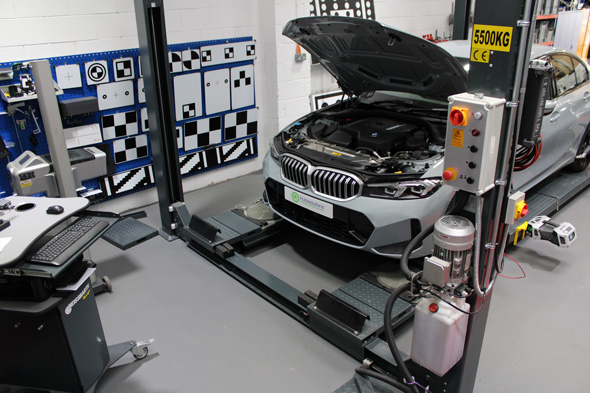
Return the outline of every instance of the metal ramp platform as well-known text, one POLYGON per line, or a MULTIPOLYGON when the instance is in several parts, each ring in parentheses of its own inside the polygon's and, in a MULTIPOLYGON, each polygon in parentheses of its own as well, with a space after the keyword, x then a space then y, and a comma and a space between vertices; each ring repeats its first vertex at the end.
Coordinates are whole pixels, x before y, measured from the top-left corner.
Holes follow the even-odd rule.
MULTIPOLYGON (((375 341, 382 341, 384 310, 390 292, 386 287, 372 282, 366 277, 371 273, 365 273, 330 293, 322 290, 319 295, 297 289, 261 268, 242 254, 251 246, 259 243, 290 229, 290 225, 282 220, 270 222, 248 218, 235 209, 201 220, 217 229, 213 241, 198 237, 189 242, 189 246, 239 281, 356 359, 362 361, 368 354, 368 348, 376 347, 375 341), (357 320, 351 321, 351 315, 357 320)), ((414 305, 401 297, 396 301, 392 315, 392 325, 396 328, 413 316, 414 305)))

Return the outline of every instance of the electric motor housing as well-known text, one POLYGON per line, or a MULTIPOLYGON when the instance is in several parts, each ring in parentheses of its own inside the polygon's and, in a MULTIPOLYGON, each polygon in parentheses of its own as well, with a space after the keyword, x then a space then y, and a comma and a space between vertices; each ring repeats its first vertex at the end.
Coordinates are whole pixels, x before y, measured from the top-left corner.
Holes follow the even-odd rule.
POLYGON ((460 216, 448 215, 438 219, 434 227, 434 247, 433 256, 450 264, 449 280, 444 284, 447 286, 456 287, 467 281, 468 277, 468 272, 471 262, 472 247, 474 240, 475 229, 471 221, 466 218, 460 216))

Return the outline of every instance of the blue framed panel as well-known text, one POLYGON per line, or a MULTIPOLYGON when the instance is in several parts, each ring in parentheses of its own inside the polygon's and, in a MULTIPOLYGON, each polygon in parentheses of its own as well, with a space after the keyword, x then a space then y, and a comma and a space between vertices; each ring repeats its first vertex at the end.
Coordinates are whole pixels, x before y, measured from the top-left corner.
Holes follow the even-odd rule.
MULTIPOLYGON (((256 56, 256 44, 251 36, 227 39, 168 45, 172 86, 176 79, 178 87, 174 89, 179 152, 179 160, 185 164, 200 159, 199 163, 182 172, 183 178, 257 157, 257 124, 249 124, 249 132, 235 132, 236 124, 231 125, 234 131, 226 132, 225 123, 228 115, 235 114, 232 119, 242 112, 257 112, 254 84, 254 60, 256 56)), ((140 53, 137 49, 48 58, 53 76, 63 92, 58 97, 58 101, 95 97, 98 104, 98 111, 72 116, 61 116, 68 141, 68 147, 77 143, 87 146, 106 143, 115 156, 115 173, 104 178, 87 180, 82 184, 88 189, 102 189, 104 199, 113 198, 153 186, 153 176, 145 168, 151 167, 151 148, 149 142, 149 120, 146 116, 140 53), (131 182, 126 187, 116 187, 120 182, 131 182)), ((37 100, 11 97, 0 101, 0 135, 9 148, 9 157, 3 159, 4 165, 18 157, 26 149, 40 155, 49 153, 37 100), (13 99, 19 100, 17 108, 13 102, 6 102, 13 99)), ((18 85, 32 77, 27 62, 0 63, 0 69, 12 71, 13 79, 0 81, 0 87, 7 91, 9 85, 18 85)), ((0 192, 9 195, 13 193, 7 173, 3 170, 0 174, 0 192)))

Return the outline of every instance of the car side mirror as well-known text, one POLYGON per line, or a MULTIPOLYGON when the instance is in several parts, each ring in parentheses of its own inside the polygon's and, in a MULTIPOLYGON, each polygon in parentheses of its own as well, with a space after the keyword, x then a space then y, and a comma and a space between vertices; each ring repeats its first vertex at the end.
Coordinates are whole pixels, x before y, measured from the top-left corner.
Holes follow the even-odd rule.
POLYGON ((545 116, 550 114, 554 111, 556 106, 556 102, 553 100, 546 100, 545 104, 544 111, 543 115, 545 116))

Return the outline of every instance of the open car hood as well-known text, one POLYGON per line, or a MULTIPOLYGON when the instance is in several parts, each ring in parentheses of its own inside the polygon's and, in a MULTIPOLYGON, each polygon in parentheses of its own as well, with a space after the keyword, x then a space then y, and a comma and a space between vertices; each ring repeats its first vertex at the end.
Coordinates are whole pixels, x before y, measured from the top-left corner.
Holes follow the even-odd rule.
POLYGON ((287 23, 283 30, 283 34, 302 46, 306 50, 319 59, 320 63, 335 77, 339 85, 346 94, 360 95, 365 92, 380 90, 398 91, 412 93, 429 98, 446 101, 448 96, 467 90, 467 74, 455 58, 441 48, 430 42, 417 37, 385 26, 372 20, 331 16, 294 19, 287 23))

